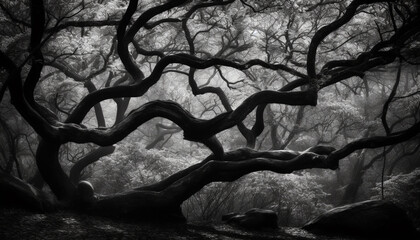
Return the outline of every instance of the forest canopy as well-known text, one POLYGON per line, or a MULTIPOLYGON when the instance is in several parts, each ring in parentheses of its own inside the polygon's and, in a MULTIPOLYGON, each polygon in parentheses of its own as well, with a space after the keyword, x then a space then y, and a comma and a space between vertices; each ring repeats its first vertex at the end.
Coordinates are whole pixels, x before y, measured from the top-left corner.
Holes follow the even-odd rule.
POLYGON ((332 206, 356 201, 364 189, 376 187, 378 182, 390 179, 385 185, 393 186, 397 174, 418 173, 420 140, 420 37, 420 2, 413 0, 387 1, 330 1, 176 0, 154 1, 122 0, 18 1, 0 0, 0 177, 0 192, 8 190, 12 200, 4 200, 2 204, 20 205, 42 210, 64 206, 94 214, 140 218, 168 216, 179 218, 196 216, 200 204, 202 219, 210 219, 226 208, 230 198, 232 207, 237 205, 232 196, 243 196, 250 201, 241 207, 270 207, 289 214, 301 206, 300 215, 287 224, 304 222, 309 216, 332 206), (266 202, 261 202, 255 193, 264 194, 266 202), (283 195, 303 200, 298 204, 283 195), (184 202, 184 215, 180 207, 184 202))

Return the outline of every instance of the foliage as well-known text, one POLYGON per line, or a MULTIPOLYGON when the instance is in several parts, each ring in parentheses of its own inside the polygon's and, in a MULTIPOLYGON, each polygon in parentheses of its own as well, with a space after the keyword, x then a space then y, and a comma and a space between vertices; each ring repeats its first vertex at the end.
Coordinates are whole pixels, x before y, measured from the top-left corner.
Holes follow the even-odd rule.
POLYGON ((110 155, 104 157, 94 165, 95 170, 89 179, 93 184, 96 190, 102 194, 108 194, 115 193, 141 186, 155 183, 188 166, 189 165, 198 161, 195 157, 199 157, 199 155, 190 156, 183 153, 174 153, 164 149, 162 150, 154 149, 146 150, 144 144, 133 142, 121 142, 117 147, 115 151, 110 155))
POLYGON ((184 211, 191 221, 220 221, 222 215, 232 212, 244 212, 252 208, 257 208, 270 209, 278 213, 280 226, 301 226, 308 220, 333 207, 327 203, 327 198, 329 194, 324 191, 321 182, 324 181, 325 176, 311 174, 310 172, 303 172, 296 174, 279 175, 269 172, 257 172, 244 177, 232 183, 214 183, 204 188, 183 204, 184 211))
MULTIPOLYGON (((399 206, 407 212, 412 219, 417 228, 420 226, 420 168, 413 171, 405 174, 400 174, 392 176, 384 182, 384 198, 393 202, 399 206)), ((381 184, 379 181, 374 189, 377 194, 374 198, 381 198, 381 184)))

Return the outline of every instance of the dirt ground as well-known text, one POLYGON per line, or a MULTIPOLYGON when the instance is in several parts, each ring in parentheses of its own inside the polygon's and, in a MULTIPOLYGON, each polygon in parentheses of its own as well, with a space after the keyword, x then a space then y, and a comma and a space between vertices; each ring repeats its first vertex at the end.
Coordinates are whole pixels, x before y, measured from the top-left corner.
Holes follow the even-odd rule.
POLYGON ((246 231, 226 225, 175 224, 161 224, 139 223, 123 221, 117 221, 105 218, 67 212, 61 212, 45 214, 41 214, 33 213, 21 210, 0 209, 0 240, 53 239, 63 240, 72 239, 87 239, 91 240, 102 239, 118 240, 123 239, 147 239, 170 240, 207 239, 234 240, 238 239, 261 240, 276 239, 293 240, 344 239, 342 238, 327 238, 324 236, 316 236, 298 228, 280 228, 276 230, 260 231, 246 231))

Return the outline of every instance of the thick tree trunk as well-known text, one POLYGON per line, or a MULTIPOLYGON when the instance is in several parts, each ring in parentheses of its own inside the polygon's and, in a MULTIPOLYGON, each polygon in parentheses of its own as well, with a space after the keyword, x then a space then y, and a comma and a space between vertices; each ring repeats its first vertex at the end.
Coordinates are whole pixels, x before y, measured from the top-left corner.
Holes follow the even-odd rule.
POLYGON ((327 168, 324 161, 327 157, 334 149, 330 147, 317 146, 304 152, 283 151, 265 152, 259 152, 249 149, 242 149, 226 153, 225 157, 221 160, 215 160, 211 157, 198 164, 192 166, 175 174, 159 183, 119 194, 107 196, 97 196, 93 201, 85 205, 85 209, 92 214, 109 216, 113 217, 134 218, 138 220, 151 220, 184 221, 185 219, 181 212, 180 206, 183 202, 209 183, 222 181, 227 182, 233 181, 246 174, 257 171, 268 170, 280 173, 289 173, 296 170, 317 167, 327 168))
POLYGON ((69 178, 63 170, 59 162, 59 151, 60 145, 53 142, 48 142, 43 139, 39 143, 36 155, 36 160, 39 171, 43 178, 59 201, 70 201, 75 196, 76 188, 71 182, 69 178))

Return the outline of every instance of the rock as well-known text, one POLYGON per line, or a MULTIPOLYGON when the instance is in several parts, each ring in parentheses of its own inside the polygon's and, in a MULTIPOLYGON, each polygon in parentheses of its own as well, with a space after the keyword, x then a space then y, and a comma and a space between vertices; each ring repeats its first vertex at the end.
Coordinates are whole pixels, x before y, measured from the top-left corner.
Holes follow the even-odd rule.
POLYGON ((341 236, 350 236, 361 237, 395 239, 416 239, 417 233, 410 220, 404 211, 389 201, 375 200, 366 201, 347 205, 333 209, 310 221, 303 228, 306 230, 314 233, 341 236))
POLYGON ((90 182, 86 181, 80 181, 77 186, 77 190, 80 195, 87 196, 93 196, 94 194, 94 190, 93 186, 90 182))
POLYGON ((88 207, 95 201, 95 197, 93 185, 90 182, 86 181, 80 181, 77 186, 77 191, 78 203, 79 203, 81 207, 88 207))
POLYGON ((259 229, 269 228, 273 229, 278 227, 277 222, 278 218, 276 213, 271 210, 259 209, 255 208, 250 210, 243 214, 239 214, 231 213, 222 216, 222 220, 227 222, 228 224, 235 225, 248 229, 254 230, 259 229))

